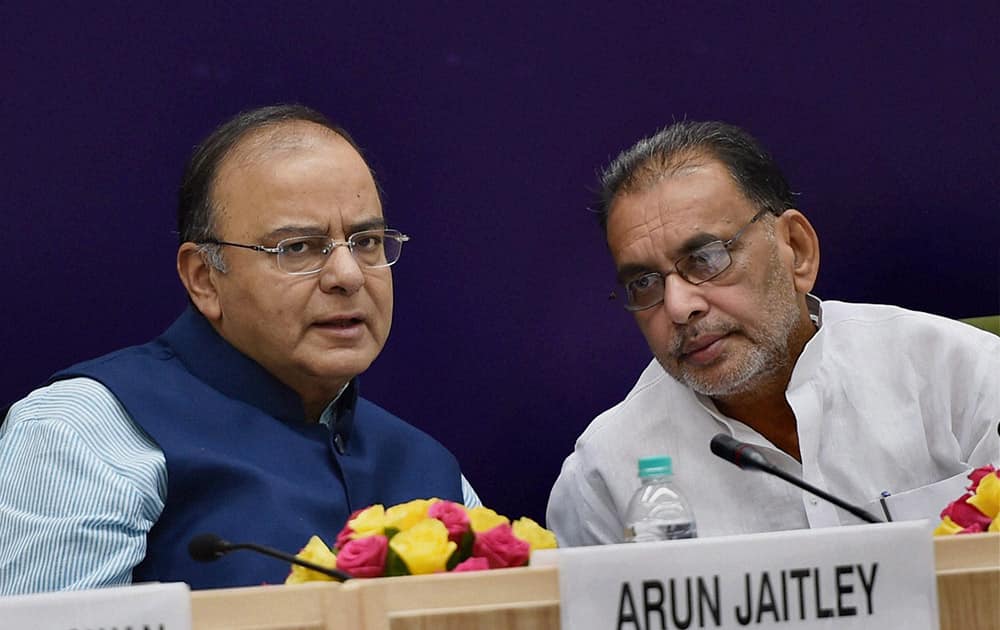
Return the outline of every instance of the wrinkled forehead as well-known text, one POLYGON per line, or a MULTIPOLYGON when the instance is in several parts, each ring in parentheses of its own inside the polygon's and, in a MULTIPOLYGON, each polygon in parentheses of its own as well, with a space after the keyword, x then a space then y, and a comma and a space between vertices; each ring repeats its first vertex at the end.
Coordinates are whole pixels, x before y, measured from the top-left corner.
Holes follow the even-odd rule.
POLYGON ((666 172, 661 171, 636 185, 628 192, 617 196, 609 211, 606 234, 609 248, 617 262, 632 258, 646 258, 654 255, 674 257, 704 243, 729 237, 753 215, 753 205, 742 193, 723 164, 715 160, 690 160, 666 172))
POLYGON ((668 165, 650 164, 635 172, 629 179, 626 186, 622 186, 610 205, 608 219, 608 229, 615 225, 642 223, 653 224, 691 218, 692 211, 698 209, 707 210, 744 205, 747 200, 723 163, 699 154, 668 165))
POLYGON ((350 214, 352 219, 369 221, 382 218, 381 202, 375 182, 364 159, 351 143, 338 133, 313 123, 297 121, 274 125, 254 131, 240 141, 221 163, 212 186, 216 230, 223 231, 235 223, 240 226, 271 229, 276 224, 300 224, 327 231, 332 215, 350 214))

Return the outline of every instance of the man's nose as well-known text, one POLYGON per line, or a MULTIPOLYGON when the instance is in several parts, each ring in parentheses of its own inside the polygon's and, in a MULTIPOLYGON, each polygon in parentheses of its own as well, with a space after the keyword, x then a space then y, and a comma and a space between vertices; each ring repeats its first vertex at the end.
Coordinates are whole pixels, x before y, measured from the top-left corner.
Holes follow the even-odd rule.
POLYGON ((349 295, 354 294, 364 285, 365 279, 363 271, 347 245, 343 244, 333 248, 320 272, 320 287, 325 293, 340 292, 349 295))
POLYGON ((676 273, 670 273, 664 279, 664 301, 663 305, 672 321, 677 324, 686 324, 707 311, 708 305, 702 285, 694 285, 676 273))

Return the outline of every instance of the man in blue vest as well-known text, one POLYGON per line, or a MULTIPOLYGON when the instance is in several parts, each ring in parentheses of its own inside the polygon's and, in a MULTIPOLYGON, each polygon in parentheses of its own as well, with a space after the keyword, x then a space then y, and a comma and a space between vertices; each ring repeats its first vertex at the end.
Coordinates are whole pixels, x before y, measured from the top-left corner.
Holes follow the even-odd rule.
POLYGON ((283 582, 289 567, 271 559, 244 552, 208 565, 194 563, 186 552, 187 542, 202 531, 294 552, 314 533, 330 541, 354 510, 376 503, 390 504, 434 496, 476 506, 478 500, 451 453, 435 440, 358 395, 357 378, 380 353, 390 330, 393 302, 391 268, 408 236, 387 226, 372 173, 349 134, 312 109, 283 105, 244 112, 221 126, 198 147, 188 165, 179 194, 177 270, 192 304, 158 339, 70 367, 12 407, 0 430, 0 493, 0 593, 8 594, 154 581, 186 581, 196 589, 283 582))

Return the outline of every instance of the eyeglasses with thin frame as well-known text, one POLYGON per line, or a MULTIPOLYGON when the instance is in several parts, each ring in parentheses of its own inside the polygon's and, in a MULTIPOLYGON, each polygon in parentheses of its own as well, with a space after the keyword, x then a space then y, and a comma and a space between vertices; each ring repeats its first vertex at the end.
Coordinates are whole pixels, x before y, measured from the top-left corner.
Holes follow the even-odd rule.
POLYGON ((380 228, 361 231, 351 234, 346 240, 340 241, 321 235, 302 236, 287 238, 279 241, 272 247, 259 244, 244 244, 212 239, 201 241, 199 243, 237 247, 274 255, 279 270, 291 275, 307 275, 319 272, 325 264, 327 259, 338 246, 346 246, 361 268, 383 268, 393 265, 400 257, 402 244, 411 238, 397 230, 380 228))
MULTIPOLYGON (((728 269, 732 263, 731 248, 749 227, 771 211, 767 208, 761 210, 731 238, 727 240, 716 240, 703 245, 673 262, 674 270, 684 280, 694 285, 699 285, 714 279, 728 269)), ((625 309, 632 312, 649 309, 664 302, 665 274, 658 272, 649 272, 626 282, 625 287, 626 298, 625 309)))

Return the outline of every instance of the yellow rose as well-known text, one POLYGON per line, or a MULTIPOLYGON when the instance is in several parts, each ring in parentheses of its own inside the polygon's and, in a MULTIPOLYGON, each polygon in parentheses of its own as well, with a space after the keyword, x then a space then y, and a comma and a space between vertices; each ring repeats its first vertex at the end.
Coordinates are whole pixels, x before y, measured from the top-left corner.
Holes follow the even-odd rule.
POLYGON ((457 548, 456 543, 449 541, 447 529, 443 523, 435 519, 425 519, 392 537, 389 542, 390 547, 406 565, 412 575, 433 573, 444 571, 448 560, 457 548))
POLYGON ((933 531, 933 535, 938 536, 955 534, 958 532, 962 531, 963 528, 957 524, 949 517, 945 516, 935 530, 933 531))
POLYGON ((532 551, 543 549, 550 549, 557 548, 557 541, 554 533, 540 526, 538 523, 527 517, 522 517, 513 523, 512 529, 514 536, 524 541, 529 543, 532 551))
POLYGON ((428 510, 431 504, 438 499, 417 499, 411 501, 390 507, 385 513, 385 528, 394 528, 401 532, 407 530, 428 517, 428 510))
MULTIPOLYGON (((336 569, 336 556, 318 536, 313 535, 309 540, 306 546, 295 557, 332 569, 336 569)), ((323 574, 297 565, 292 565, 290 573, 286 579, 284 584, 298 584, 313 581, 333 581, 332 577, 323 574)))
POLYGON ((999 515, 992 520, 990 527, 986 530, 989 532, 1000 532, 1000 515, 999 515))
POLYGON ((348 522, 348 526, 353 530, 352 539, 375 535, 383 534, 386 524, 386 512, 382 504, 376 504, 362 511, 353 519, 348 522))
POLYGON ((974 506, 983 514, 992 518, 997 517, 1000 512, 1000 478, 994 472, 983 476, 977 487, 974 495, 967 500, 967 503, 974 506))
POLYGON ((468 510, 468 514, 472 531, 475 533, 485 532, 501 524, 505 524, 509 523, 509 519, 484 506, 478 506, 468 510))

